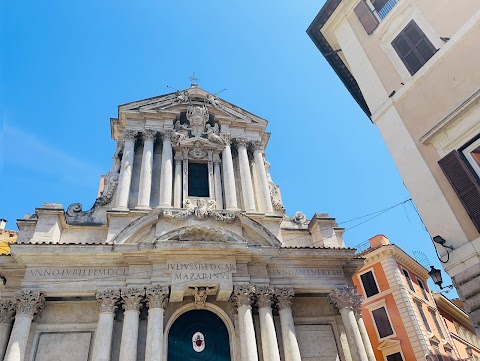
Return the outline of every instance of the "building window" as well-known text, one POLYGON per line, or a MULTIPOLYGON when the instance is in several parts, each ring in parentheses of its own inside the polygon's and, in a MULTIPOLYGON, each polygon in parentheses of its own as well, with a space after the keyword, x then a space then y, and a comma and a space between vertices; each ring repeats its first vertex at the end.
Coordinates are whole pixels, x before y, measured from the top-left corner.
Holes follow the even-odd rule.
POLYGON ((193 163, 189 162, 188 167, 188 196, 205 197, 209 197, 209 190, 208 169, 208 165, 201 163, 193 163))
POLYGON ((423 282, 419 279, 417 277, 417 280, 418 284, 422 291, 423 295, 426 300, 428 300, 428 296, 425 288, 423 282))
POLYGON ((374 8, 376 13, 378 14, 379 18, 383 20, 386 16, 393 8, 397 3, 397 0, 371 0, 371 2, 374 8))
POLYGON ((416 302, 415 302, 417 306, 418 310, 423 322, 425 327, 428 332, 431 332, 431 329, 424 312, 421 304, 416 302))
POLYGON ((411 75, 413 75, 430 59, 437 50, 416 23, 412 20, 399 34, 392 42, 393 47, 407 68, 411 75))
POLYGON ((430 313, 433 319, 438 332, 442 339, 445 339, 445 337, 441 327, 435 311, 431 310, 430 309, 430 313))
POLYGON ((409 274, 407 270, 403 269, 402 270, 404 275, 406 279, 409 286, 410 290, 414 291, 414 289, 412 281, 409 274))
POLYGON ((435 355, 438 361, 443 361, 443 359, 439 348, 439 344, 437 342, 431 341, 430 343, 433 349, 435 355))
POLYGON ((468 214, 476 228, 480 232, 480 177, 478 173, 479 169, 478 165, 480 148, 480 139, 476 139, 475 141, 467 145, 460 150, 454 150, 439 161, 438 163, 468 214))
POLYGON ((400 352, 399 352, 389 355, 386 357, 387 361, 404 361, 400 352))
POLYGON ((370 297, 379 293, 379 291, 372 271, 369 271, 359 276, 361 280, 364 289, 365 291, 366 297, 370 297))
POLYGON ((444 347, 444 349, 446 353, 449 360, 450 361, 456 361, 452 351, 453 350, 447 347, 444 347))
POLYGON ((385 307, 381 307, 377 309, 372 311, 372 313, 380 339, 389 336, 393 334, 393 330, 391 326, 390 321, 388 317, 387 312, 385 307))

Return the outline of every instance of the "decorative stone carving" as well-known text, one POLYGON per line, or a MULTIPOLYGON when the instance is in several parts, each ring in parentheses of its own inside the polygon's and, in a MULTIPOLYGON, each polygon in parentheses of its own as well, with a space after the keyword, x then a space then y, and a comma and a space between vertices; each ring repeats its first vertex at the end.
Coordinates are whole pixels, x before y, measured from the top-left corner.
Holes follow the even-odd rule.
POLYGON ((277 301, 277 307, 280 309, 291 308, 291 300, 294 295, 294 291, 293 288, 278 288, 276 289, 275 290, 275 294, 277 301))
POLYGON ((113 313, 117 307, 116 304, 120 297, 120 290, 114 289, 105 289, 97 292, 96 296, 98 303, 100 313, 106 312, 113 313))
POLYGON ((188 138, 189 134, 189 131, 192 129, 186 124, 181 124, 179 120, 177 120, 174 125, 174 131, 175 129, 174 137, 174 141, 177 145, 178 147, 181 143, 181 142, 188 138))
POLYGON ((157 133, 157 131, 152 129, 144 129, 146 130, 142 131, 142 136, 145 141, 154 141, 156 137, 157 133))
POLYGON ((247 138, 243 138, 239 137, 241 138, 235 138, 235 142, 236 142, 238 148, 242 148, 242 147, 246 148, 249 143, 249 140, 247 138))
POLYGON ((3 323, 10 324, 13 318, 13 316, 15 312, 15 305, 12 301, 8 300, 0 300, 0 323, 3 323))
POLYGON ((43 309, 45 300, 44 294, 40 291, 37 291, 25 289, 15 294, 16 304, 16 315, 24 315, 32 317, 36 315, 40 314, 43 309))
POLYGON ((220 135, 224 143, 224 144, 229 146, 231 143, 232 139, 231 135, 227 134, 222 134, 220 135))
POLYGON ((169 291, 169 287, 165 286, 155 285, 156 286, 147 287, 146 290, 147 304, 149 308, 165 308, 168 301, 169 291))
POLYGON ((123 303, 123 307, 125 311, 133 310, 138 311, 140 307, 140 303, 145 296, 145 288, 129 287, 130 288, 125 288, 121 290, 121 295, 123 303))
POLYGON ((196 159, 202 159, 206 157, 208 153, 208 151, 202 147, 201 143, 198 140, 194 145, 192 149, 190 149, 188 154, 193 158, 196 159))
POLYGON ((124 140, 126 141, 130 141, 134 142, 138 134, 138 132, 133 130, 125 130, 124 133, 124 140))
POLYGON ((194 216, 198 219, 204 219, 210 217, 216 220, 225 222, 230 223, 234 221, 235 217, 235 213, 229 212, 219 211, 215 211, 216 206, 216 202, 214 200, 196 199, 185 199, 183 205, 185 209, 180 211, 169 210, 165 210, 163 213, 165 218, 170 219, 184 220, 190 217, 190 216, 194 216))
POLYGON ((217 123, 215 123, 213 127, 209 124, 206 124, 206 128, 204 133, 203 134, 207 135, 207 139, 212 142, 217 144, 224 145, 225 144, 224 140, 219 136, 220 132, 219 127, 217 123))
POLYGON ((283 204, 280 199, 279 190, 278 186, 273 183, 274 182, 269 182, 270 196, 273 208, 277 211, 284 213, 286 213, 286 210, 283 204))
POLYGON ((190 105, 187 110, 186 115, 187 118, 190 123, 192 134, 195 137, 200 137, 203 133, 206 123, 209 118, 209 113, 207 108, 205 105, 201 107, 199 106, 190 105))
POLYGON ((189 287, 194 290, 194 303, 195 309, 204 309, 205 307, 206 302, 207 298, 207 292, 209 289, 213 289, 213 287, 189 287))
POLYGON ((222 221, 228 223, 232 223, 235 219, 236 216, 235 213, 231 212, 213 212, 209 214, 209 216, 218 221, 222 221))
POLYGON ((176 99, 176 103, 179 104, 191 101, 191 98, 189 93, 188 90, 183 90, 185 91, 178 91, 175 93, 176 99))
POLYGON ((163 130, 160 132, 162 135, 163 141, 170 141, 175 142, 175 131, 170 129, 166 129, 168 130, 163 130))
POLYGON ((118 174, 120 170, 121 164, 121 155, 123 152, 124 146, 124 142, 122 141, 117 141, 116 144, 116 149, 114 154, 112 158, 113 162, 113 163, 109 171, 109 173, 113 173, 118 174))
POLYGON ((307 218, 306 218, 305 214, 299 211, 297 211, 292 219, 292 222, 299 225, 305 224, 307 222, 307 218))
POLYGON ((355 287, 341 287, 333 290, 328 296, 329 301, 335 306, 339 309, 346 308, 356 309, 361 308, 362 301, 362 297, 356 293, 355 287))
POLYGON ((218 109, 220 107, 220 103, 219 102, 215 97, 214 95, 210 94, 207 95, 207 100, 214 108, 218 109))
POLYGON ((251 306, 252 300, 252 296, 254 295, 255 291, 255 286, 253 285, 246 284, 242 285, 235 285, 234 288, 233 293, 231 297, 231 301, 235 303, 238 307, 247 306, 251 306))
POLYGON ((256 292, 257 300, 257 304, 258 308, 269 307, 271 307, 272 303, 272 299, 275 294, 274 288, 270 286, 263 286, 259 287, 256 287, 255 294, 256 292))

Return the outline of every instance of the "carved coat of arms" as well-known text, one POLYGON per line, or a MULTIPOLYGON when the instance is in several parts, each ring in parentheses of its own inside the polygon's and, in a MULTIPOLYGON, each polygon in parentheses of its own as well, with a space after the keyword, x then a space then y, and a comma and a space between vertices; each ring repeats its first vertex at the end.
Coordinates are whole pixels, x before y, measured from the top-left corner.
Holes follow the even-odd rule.
POLYGON ((193 349, 197 352, 202 352, 205 348, 205 340, 204 335, 200 332, 196 332, 192 337, 192 343, 193 349))

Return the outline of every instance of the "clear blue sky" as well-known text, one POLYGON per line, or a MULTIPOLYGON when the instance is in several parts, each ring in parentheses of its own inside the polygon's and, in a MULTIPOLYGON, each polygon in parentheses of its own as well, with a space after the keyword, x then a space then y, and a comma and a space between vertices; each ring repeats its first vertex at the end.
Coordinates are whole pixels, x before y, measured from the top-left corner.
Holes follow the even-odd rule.
POLYGON ((440 269, 434 248, 411 204, 397 207, 363 224, 358 224, 366 218, 347 223, 343 222, 389 207, 410 197, 376 128, 363 113, 311 41, 305 31, 325 1, 280 1, 152 1, 20 1, 1 1, 2 38, 0 51, 2 59, 1 101, 3 116, 3 171, 0 216, 8 220, 7 228, 16 229, 15 220, 48 202, 59 202, 66 206, 79 201, 87 210, 95 200, 100 175, 109 171, 115 143, 110 138, 109 117, 117 117, 117 105, 171 92, 167 85, 181 89, 190 87, 188 77, 194 72, 199 76, 199 86, 213 94, 227 87, 220 97, 270 121, 267 129, 272 133, 267 151, 273 180, 280 185, 288 216, 300 210, 310 217, 316 212, 328 213, 347 229, 344 236, 348 246, 354 246, 381 232, 409 253, 420 250, 440 269))

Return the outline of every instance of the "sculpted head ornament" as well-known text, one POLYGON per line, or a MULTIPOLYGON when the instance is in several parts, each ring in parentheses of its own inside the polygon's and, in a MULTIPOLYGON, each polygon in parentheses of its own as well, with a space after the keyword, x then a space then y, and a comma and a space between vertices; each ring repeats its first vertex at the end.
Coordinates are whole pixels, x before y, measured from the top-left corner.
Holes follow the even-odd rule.
POLYGON ((209 118, 209 114, 208 109, 204 106, 198 106, 190 105, 187 110, 186 115, 187 118, 190 123, 192 133, 195 137, 199 137, 202 135, 205 128, 205 125, 209 118))

